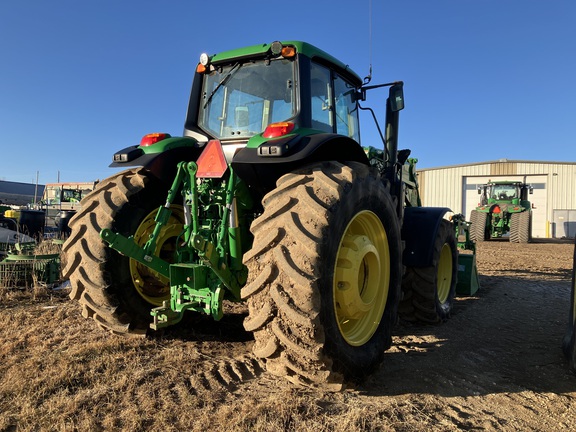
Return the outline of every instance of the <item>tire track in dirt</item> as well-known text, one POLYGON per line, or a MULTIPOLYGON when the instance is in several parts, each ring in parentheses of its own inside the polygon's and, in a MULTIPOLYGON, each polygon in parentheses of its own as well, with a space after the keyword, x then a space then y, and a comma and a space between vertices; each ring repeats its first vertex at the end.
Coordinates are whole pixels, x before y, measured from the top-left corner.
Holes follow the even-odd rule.
POLYGON ((265 371, 265 366, 263 361, 252 355, 245 355, 238 358, 225 358, 212 361, 208 361, 202 365, 202 370, 197 374, 192 375, 189 379, 189 391, 194 394, 198 394, 217 390, 226 390, 232 392, 241 384, 255 379, 261 376, 265 371))

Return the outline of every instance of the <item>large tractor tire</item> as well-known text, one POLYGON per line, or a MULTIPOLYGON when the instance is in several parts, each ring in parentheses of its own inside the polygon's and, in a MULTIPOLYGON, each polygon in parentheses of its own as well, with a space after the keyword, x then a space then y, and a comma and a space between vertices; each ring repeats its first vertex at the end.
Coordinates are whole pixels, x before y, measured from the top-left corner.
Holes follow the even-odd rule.
POLYGON ((569 368, 576 374, 576 243, 574 252, 573 261, 572 278, 571 295, 568 327, 563 342, 562 347, 565 354, 569 361, 569 368))
POLYGON ((475 242, 479 242, 484 241, 489 239, 489 233, 486 227, 488 213, 482 212, 476 210, 472 210, 470 220, 471 223, 470 228, 470 239, 475 242))
POLYGON ((519 213, 512 213, 510 221, 510 235, 509 240, 513 243, 528 243, 531 238, 530 231, 530 227, 531 213, 528 211, 524 211, 519 213))
MULTIPOLYGON (((169 281, 161 275, 108 247, 99 234, 102 229, 108 228, 127 237, 133 235, 136 243, 142 246, 146 243, 155 226, 154 218, 159 207, 165 200, 168 191, 159 181, 143 168, 136 168, 119 173, 99 183, 96 189, 82 200, 82 209, 70 221, 71 234, 63 247, 66 263, 62 275, 70 280, 72 288, 70 297, 81 304, 83 317, 94 319, 101 327, 118 334, 145 334, 151 321, 150 310, 169 298, 169 281)), ((182 233, 183 217, 181 207, 175 207, 168 223, 161 231, 154 254, 168 261, 172 259, 177 237, 182 233)))
POLYGON ((264 213, 250 226, 254 237, 253 249, 245 255, 244 261, 249 270, 249 281, 240 294, 248 301, 249 314, 244 323, 245 329, 254 333, 254 354, 266 360, 267 371, 298 384, 339 390, 346 379, 361 380, 383 360, 384 352, 391 344, 391 331, 396 321, 402 272, 400 226, 389 189, 373 170, 360 163, 341 164, 327 161, 286 175, 278 180, 276 189, 263 198, 264 213))
POLYGON ((427 267, 407 267, 402 284, 403 298, 400 307, 400 315, 403 320, 414 322, 420 322, 434 324, 444 322, 449 318, 453 306, 457 281, 458 261, 458 252, 453 224, 446 220, 441 220, 433 247, 433 256, 432 265, 427 267))

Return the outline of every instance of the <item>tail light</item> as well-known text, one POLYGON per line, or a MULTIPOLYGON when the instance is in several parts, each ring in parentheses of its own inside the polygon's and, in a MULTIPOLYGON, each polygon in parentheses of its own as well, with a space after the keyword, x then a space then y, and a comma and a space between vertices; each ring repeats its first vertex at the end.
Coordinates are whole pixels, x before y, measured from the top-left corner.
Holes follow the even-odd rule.
POLYGON ((290 133, 295 127, 294 123, 290 122, 279 122, 277 123, 273 123, 268 125, 262 135, 265 138, 274 138, 286 135, 290 133))
POLYGON ((141 139, 140 146, 150 146, 158 142, 171 137, 171 135, 167 133, 151 133, 146 135, 141 139))

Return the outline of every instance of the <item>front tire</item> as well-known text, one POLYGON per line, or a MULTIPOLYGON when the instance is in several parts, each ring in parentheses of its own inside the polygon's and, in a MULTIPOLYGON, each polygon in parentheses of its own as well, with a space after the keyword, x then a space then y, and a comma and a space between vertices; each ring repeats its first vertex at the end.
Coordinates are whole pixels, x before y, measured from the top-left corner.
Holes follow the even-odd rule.
POLYGON ((446 220, 441 220, 433 247, 432 265, 427 267, 407 267, 402 286, 404 296, 400 308, 402 318, 408 321, 419 321, 425 323, 435 324, 448 320, 453 306, 457 282, 458 260, 458 252, 453 224, 446 220))
MULTIPOLYGON (((94 319, 100 326, 116 334, 145 334, 151 321, 150 310, 169 298, 169 281, 157 273, 110 248, 100 237, 100 231, 106 227, 127 237, 133 235, 136 243, 143 247, 153 229, 155 212, 165 200, 167 188, 142 167, 121 172, 99 183, 96 189, 83 199, 81 209, 70 221, 71 234, 63 247, 66 264, 63 271, 63 276, 70 279, 72 290, 69 296, 81 304, 83 317, 94 319)), ((168 261, 172 258, 178 235, 182 232, 183 220, 182 212, 175 208, 168 223, 161 231, 154 254, 168 261)))
POLYGON ((562 348, 565 355, 569 362, 569 368, 576 374, 576 242, 573 258, 572 281, 571 292, 571 296, 568 327, 563 341, 562 348))
POLYGON ((267 371, 285 377, 292 382, 305 385, 317 385, 338 390, 344 379, 362 379, 382 361, 384 352, 391 344, 391 330, 396 320, 402 269, 400 228, 390 193, 376 173, 362 164, 343 165, 335 162, 326 162, 284 176, 278 180, 276 189, 263 198, 264 213, 252 224, 251 230, 254 235, 254 247, 244 258, 249 270, 249 280, 241 295, 248 300, 249 313, 244 325, 255 337, 254 354, 266 359, 267 371))

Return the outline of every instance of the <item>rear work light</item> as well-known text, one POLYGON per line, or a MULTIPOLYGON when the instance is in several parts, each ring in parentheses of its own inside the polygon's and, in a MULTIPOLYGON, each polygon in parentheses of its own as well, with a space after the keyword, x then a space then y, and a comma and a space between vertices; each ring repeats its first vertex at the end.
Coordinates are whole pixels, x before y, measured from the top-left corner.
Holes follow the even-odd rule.
POLYGON ((274 138, 283 136, 289 134, 295 127, 294 123, 290 122, 280 122, 276 123, 273 123, 267 126, 265 130, 262 135, 265 138, 274 138))
POLYGON ((204 73, 208 71, 209 69, 210 58, 207 53, 202 53, 199 60, 196 70, 197 73, 204 73))
POLYGON ((280 55, 285 58, 293 58, 296 54, 296 50, 294 46, 289 45, 285 46, 279 41, 276 41, 271 43, 270 47, 270 51, 273 56, 277 56, 280 55))
POLYGON ((171 137, 171 135, 167 133, 153 133, 145 135, 141 140, 140 145, 141 146, 150 146, 158 142, 171 137))

